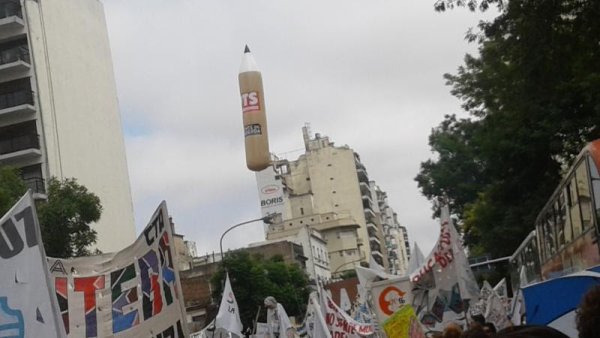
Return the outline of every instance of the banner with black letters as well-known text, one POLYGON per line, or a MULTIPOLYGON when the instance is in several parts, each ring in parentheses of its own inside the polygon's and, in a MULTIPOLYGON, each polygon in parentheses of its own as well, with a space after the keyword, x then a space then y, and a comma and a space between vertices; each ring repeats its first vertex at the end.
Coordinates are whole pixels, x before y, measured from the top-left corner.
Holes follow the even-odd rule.
POLYGON ((164 200, 153 215, 149 223, 135 242, 128 247, 116 253, 69 259, 61 259, 49 258, 49 266, 63 323, 68 337, 138 337, 179 338, 188 337, 185 318, 184 301, 182 296, 179 275, 177 268, 172 230, 164 200))

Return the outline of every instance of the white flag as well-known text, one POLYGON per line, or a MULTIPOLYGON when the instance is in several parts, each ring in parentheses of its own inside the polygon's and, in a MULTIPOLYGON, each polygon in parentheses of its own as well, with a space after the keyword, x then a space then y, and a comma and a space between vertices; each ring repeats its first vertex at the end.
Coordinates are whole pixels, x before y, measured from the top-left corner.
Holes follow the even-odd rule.
POLYGON ((504 300, 507 299, 507 290, 506 279, 504 278, 501 279, 493 289, 498 295, 500 298, 504 300))
POLYGON ((49 276, 49 271, 42 241, 34 202, 30 190, 0 219, 0 337, 66 337, 57 302, 49 276))
POLYGON ((223 294, 216 320, 215 328, 221 328, 239 336, 240 336, 243 329, 243 326, 241 322, 238 305, 231 287, 229 276, 227 275, 223 294))
POLYGON ((351 310, 352 306, 349 296, 345 288, 341 288, 340 291, 340 308, 345 311, 348 312, 351 310))
POLYGON ((413 249, 411 255, 411 256, 408 262, 407 274, 411 274, 415 272, 419 267, 425 263, 425 259, 424 255, 419 247, 415 241, 414 243, 413 249))
POLYGON ((486 311, 484 316, 488 322, 492 322, 498 330, 504 329, 510 325, 504 304, 501 299, 495 291, 493 291, 487 300, 487 306, 486 311))
POLYGON ((466 300, 471 304, 477 301, 479 294, 479 290, 465 254, 458 234, 451 220, 448 207, 444 206, 441 211, 441 223, 440 234, 436 244, 421 266, 410 274, 410 279, 414 287, 413 291, 414 297, 413 306, 422 324, 430 329, 441 329, 450 322, 457 322, 464 321, 466 300))
POLYGON ((312 314, 311 323, 312 325, 309 326, 309 331, 308 335, 312 338, 332 338, 331 334, 327 326, 323 310, 319 301, 317 298, 317 292, 312 292, 309 297, 309 304, 311 307, 312 314))

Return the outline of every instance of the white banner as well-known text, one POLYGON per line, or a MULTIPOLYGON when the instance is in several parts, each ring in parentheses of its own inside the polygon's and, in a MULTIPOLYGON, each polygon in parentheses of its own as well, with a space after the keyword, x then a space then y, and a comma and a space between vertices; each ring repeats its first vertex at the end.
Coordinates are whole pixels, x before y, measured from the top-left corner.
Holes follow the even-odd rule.
POLYGON ((412 285, 407 276, 377 282, 372 282, 370 291, 371 292, 373 308, 379 322, 382 323, 391 316, 403 306, 413 302, 412 285))
POLYGON ((479 289, 469 265, 457 232, 450 218, 448 207, 444 205, 441 212, 441 226, 440 235, 436 244, 429 256, 425 259, 425 263, 409 276, 414 287, 413 291, 414 297, 413 303, 417 316, 426 330, 440 331, 450 322, 464 322, 466 305, 465 300, 476 301, 479 295, 479 289))
POLYGON ((320 295, 325 298, 324 302, 325 310, 325 320, 332 338, 356 338, 373 334, 375 332, 373 324, 360 323, 355 321, 334 303, 330 297, 324 293, 320 295))
POLYGON ((0 337, 66 337, 59 317, 58 307, 52 291, 45 254, 42 243, 38 221, 33 200, 29 191, 0 219, 0 295, 0 337))
POLYGON ((130 246, 116 253, 70 259, 59 259, 49 258, 50 271, 54 279, 56 294, 66 330, 69 337, 164 337, 182 338, 188 336, 179 276, 175 259, 172 229, 164 200, 153 215, 150 222, 135 242, 130 246))
POLYGON ((495 291, 492 291, 492 294, 488 297, 487 302, 486 310, 484 316, 487 322, 490 322, 494 324, 497 330, 503 329, 511 325, 506 310, 505 304, 495 291))

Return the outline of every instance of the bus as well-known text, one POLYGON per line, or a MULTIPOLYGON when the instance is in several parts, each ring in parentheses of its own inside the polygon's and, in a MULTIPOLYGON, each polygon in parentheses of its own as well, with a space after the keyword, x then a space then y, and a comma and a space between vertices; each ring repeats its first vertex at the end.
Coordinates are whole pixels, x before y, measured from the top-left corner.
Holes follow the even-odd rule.
POLYGON ((586 145, 572 165, 537 217, 535 223, 535 228, 523 242, 510 258, 511 270, 511 280, 513 287, 534 282, 547 280, 595 267, 600 265, 600 247, 598 242, 600 231, 598 222, 600 217, 600 138, 586 145), (521 281, 524 275, 527 280, 521 281))

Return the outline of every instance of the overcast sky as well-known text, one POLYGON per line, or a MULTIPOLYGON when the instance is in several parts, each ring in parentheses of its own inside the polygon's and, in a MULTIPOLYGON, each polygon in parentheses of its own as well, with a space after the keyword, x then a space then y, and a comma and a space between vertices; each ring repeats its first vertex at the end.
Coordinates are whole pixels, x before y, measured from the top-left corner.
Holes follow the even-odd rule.
MULTIPOLYGON (((462 9, 437 14, 433 9, 433 0, 304 0, 300 1, 250 0, 103 0, 111 45, 125 138, 138 234, 161 200, 166 200, 178 232, 196 243, 199 255, 219 250, 219 237, 231 225, 261 216, 254 173, 245 168, 242 117, 237 77, 244 45, 249 45, 263 75, 271 151, 293 161, 303 146, 301 127, 308 121, 313 131, 327 136, 338 145, 348 145, 359 153, 371 179, 387 192, 390 205, 397 212, 400 223, 407 227, 411 243, 416 241, 427 255, 437 238, 439 224, 431 218, 431 205, 420 193, 414 180, 421 162, 433 156, 427 144, 431 129, 442 121, 444 114, 462 114, 459 101, 451 96, 442 75, 455 72, 466 52, 473 52, 475 47, 464 40, 465 32, 483 17, 462 9)), ((238 248, 264 239, 262 224, 256 223, 231 231, 224 240, 224 248, 238 248)))

